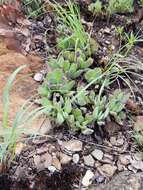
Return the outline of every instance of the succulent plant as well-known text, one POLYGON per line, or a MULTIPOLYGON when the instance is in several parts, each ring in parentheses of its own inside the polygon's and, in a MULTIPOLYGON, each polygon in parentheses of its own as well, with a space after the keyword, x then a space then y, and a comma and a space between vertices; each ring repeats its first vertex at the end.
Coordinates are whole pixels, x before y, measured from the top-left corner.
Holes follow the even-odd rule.
POLYGON ((123 109, 128 98, 128 96, 120 90, 116 90, 112 95, 103 95, 99 91, 99 93, 94 91, 94 87, 92 90, 87 88, 87 87, 91 82, 93 86, 96 86, 98 84, 102 87, 104 83, 104 86, 108 86, 110 82, 108 76, 104 75, 102 69, 98 67, 91 69, 93 62, 92 58, 84 54, 84 50, 79 49, 75 52, 71 51, 66 51, 62 54, 56 59, 50 59, 49 64, 51 67, 52 71, 48 73, 43 84, 39 89, 39 93, 41 97, 41 104, 49 108, 47 114, 59 125, 65 123, 69 126, 76 131, 80 130, 84 134, 91 134, 94 130, 94 124, 104 125, 107 118, 111 116, 118 122, 121 123, 124 115, 123 109), (79 82, 79 77, 81 78, 82 82, 79 82))

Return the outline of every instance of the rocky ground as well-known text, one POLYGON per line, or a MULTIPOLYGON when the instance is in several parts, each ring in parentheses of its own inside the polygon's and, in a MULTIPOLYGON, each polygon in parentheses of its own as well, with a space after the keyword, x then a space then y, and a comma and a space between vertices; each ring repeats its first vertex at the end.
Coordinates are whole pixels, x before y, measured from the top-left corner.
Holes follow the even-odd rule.
MULTIPOLYGON (((98 128, 96 132, 92 135, 86 136, 69 131, 65 126, 55 129, 49 119, 44 116, 39 118, 27 127, 27 132, 17 144, 15 152, 16 156, 9 168, 5 167, 0 175, 0 189, 9 190, 26 190, 30 189, 37 190, 95 190, 139 190, 143 189, 143 181, 142 177, 143 167, 142 153, 138 151, 137 145, 133 138, 133 128, 138 128, 143 121, 142 110, 142 96, 136 89, 136 101, 131 98, 127 105, 127 112, 129 117, 122 126, 110 120, 103 129, 98 128), (39 136, 30 136, 30 134, 35 134, 38 132, 39 136), (134 116, 133 121, 130 119, 130 113, 134 116)), ((32 20, 24 27, 19 29, 17 25, 11 30, 6 23, 0 23, 4 25, 5 34, 0 29, 0 61, 2 74, 0 76, 0 96, 2 96, 2 90, 5 84, 5 80, 15 68, 22 64, 29 64, 28 68, 18 75, 17 80, 12 91, 11 97, 10 124, 13 119, 14 114, 19 106, 28 99, 35 95, 37 90, 49 68, 45 63, 49 54, 57 54, 55 47, 56 37, 54 17, 53 13, 48 13, 36 20, 32 20), (25 40, 20 41, 15 38, 13 44, 9 43, 11 36, 6 34, 11 31, 11 35, 19 33, 25 40)), ((117 25, 123 25, 126 30, 133 30, 138 31, 138 28, 143 26, 143 16, 138 10, 136 14, 130 17, 130 21, 127 25, 127 17, 123 15, 117 15, 108 23, 103 14, 103 18, 97 18, 97 22, 93 22, 92 17, 88 21, 87 16, 84 12, 82 21, 87 29, 93 28, 93 35, 97 40, 100 45, 100 49, 95 57, 102 64, 106 64, 110 55, 114 53, 120 46, 119 40, 116 36, 115 29, 117 25)), ((135 55, 140 59, 143 59, 143 44, 136 44, 130 54, 135 55)), ((135 82, 138 86, 142 88, 142 80, 137 78, 135 82)), ((2 105, 0 102, 0 121, 2 117, 2 105)))

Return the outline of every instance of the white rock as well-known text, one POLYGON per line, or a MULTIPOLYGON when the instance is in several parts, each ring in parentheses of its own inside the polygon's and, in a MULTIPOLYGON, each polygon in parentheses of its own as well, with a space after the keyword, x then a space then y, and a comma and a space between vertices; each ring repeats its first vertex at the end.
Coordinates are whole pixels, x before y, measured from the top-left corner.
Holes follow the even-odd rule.
POLYGON ((81 141, 77 140, 71 140, 67 142, 63 142, 63 144, 61 145, 65 146, 63 147, 69 151, 76 152, 77 152, 82 150, 82 147, 83 143, 81 141))
POLYGON ((89 156, 85 156, 83 157, 85 165, 88 166, 93 167, 95 163, 95 161, 91 155, 87 155, 89 156))
POLYGON ((41 73, 36 73, 34 76, 34 80, 38 82, 42 82, 44 78, 43 74, 41 73))
POLYGON ((78 163, 80 159, 79 154, 74 154, 72 159, 75 164, 77 164, 78 163))
POLYGON ((82 180, 82 185, 86 187, 87 187, 92 184, 92 180, 94 176, 94 174, 91 170, 87 170, 82 180))
POLYGON ((98 160, 102 160, 103 159, 103 155, 104 155, 102 151, 98 149, 96 149, 91 153, 94 158, 98 160))
POLYGON ((49 166, 48 169, 50 172, 54 173, 56 170, 57 169, 53 166, 49 166))

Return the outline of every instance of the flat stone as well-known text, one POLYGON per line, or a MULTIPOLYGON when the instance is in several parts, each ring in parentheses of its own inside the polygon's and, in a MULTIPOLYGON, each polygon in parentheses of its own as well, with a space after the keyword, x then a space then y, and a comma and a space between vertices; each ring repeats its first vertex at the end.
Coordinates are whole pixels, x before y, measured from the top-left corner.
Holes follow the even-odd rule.
POLYGON ((91 155, 87 155, 89 156, 85 156, 83 157, 84 161, 84 164, 87 166, 94 167, 95 161, 91 155))
POLYGON ((60 160, 61 164, 66 165, 64 164, 68 164, 72 159, 72 157, 67 155, 63 153, 60 153, 60 160))
POLYGON ((77 140, 71 140, 67 142, 64 142, 62 143, 65 149, 67 149, 69 151, 74 152, 78 152, 82 150, 83 143, 81 141, 77 140))
POLYGON ((111 177, 112 177, 117 169, 117 167, 109 164, 105 164, 101 166, 100 165, 100 169, 106 176, 111 177))
POLYGON ((44 164, 44 167, 47 168, 52 164, 52 157, 48 152, 46 153, 45 154, 41 156, 41 160, 44 164))
POLYGON ((98 149, 96 149, 91 153, 94 158, 98 160, 102 160, 103 159, 103 155, 104 155, 102 151, 98 149))
POLYGON ((87 170, 82 180, 82 185, 86 187, 87 187, 92 184, 92 180, 94 176, 94 174, 91 170, 87 170))

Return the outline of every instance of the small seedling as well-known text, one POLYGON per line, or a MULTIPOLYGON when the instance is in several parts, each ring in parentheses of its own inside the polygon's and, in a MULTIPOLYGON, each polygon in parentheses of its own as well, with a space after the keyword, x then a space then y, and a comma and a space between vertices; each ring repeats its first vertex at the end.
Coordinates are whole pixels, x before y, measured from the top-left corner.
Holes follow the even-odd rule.
POLYGON ((88 10, 92 12, 94 15, 100 14, 102 11, 102 4, 100 0, 98 0, 94 3, 92 3, 88 6, 88 10))
POLYGON ((133 12, 133 0, 110 0, 109 3, 107 10, 109 13, 111 15, 115 13, 125 13, 130 12, 128 13, 133 12))
POLYGON ((132 32, 129 34, 125 33, 125 35, 126 39, 125 39, 127 42, 125 46, 126 46, 127 50, 126 55, 128 54, 133 47, 137 42, 142 42, 143 41, 142 37, 138 36, 138 34, 136 35, 135 36, 133 32, 132 32))
POLYGON ((69 31, 72 33, 71 36, 65 37, 64 38, 59 40, 59 48, 60 46, 65 49, 66 49, 68 45, 72 46, 73 43, 74 47, 76 43, 76 46, 81 48, 86 46, 87 40, 89 37, 87 33, 85 31, 83 26, 81 22, 79 8, 75 3, 71 2, 71 0, 68 0, 67 2, 67 6, 68 10, 67 10, 60 5, 60 4, 55 1, 51 4, 56 11, 60 19, 64 26, 68 27, 69 31), (66 43, 67 45, 65 45, 66 43))

